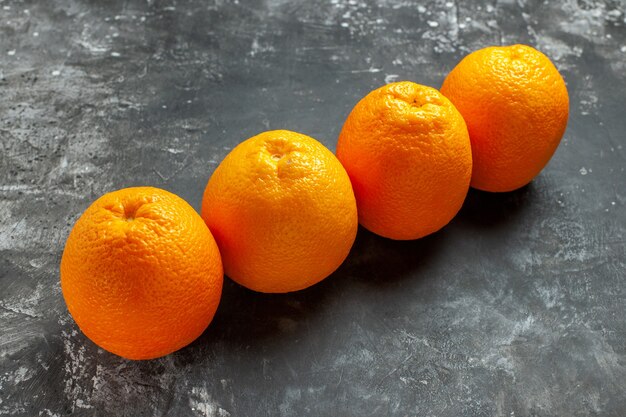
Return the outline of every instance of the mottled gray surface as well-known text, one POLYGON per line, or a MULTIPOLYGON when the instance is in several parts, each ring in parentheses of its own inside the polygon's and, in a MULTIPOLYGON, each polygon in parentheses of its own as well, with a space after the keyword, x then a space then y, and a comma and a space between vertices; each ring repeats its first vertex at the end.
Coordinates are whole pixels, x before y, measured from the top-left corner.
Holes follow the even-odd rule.
POLYGON ((505 0, 479 5, 453 1, 296 0, 212 1, 100 0, 36 1, 0 0, 0 415, 7 416, 518 416, 623 416, 626 412, 626 186, 626 105, 626 2, 505 0), (127 362, 97 348, 80 333, 65 308, 60 289, 58 267, 63 245, 74 219, 100 194, 129 185, 153 185, 178 193, 198 209, 204 185, 219 161, 236 143, 265 129, 285 128, 307 133, 334 149, 340 126, 358 97, 388 81, 407 79, 438 87, 452 66, 466 53, 489 44, 533 44, 552 58, 567 80, 572 112, 565 137, 552 162, 530 186, 516 192, 496 195, 471 191, 462 211, 444 231, 415 242, 392 242, 360 230, 353 252, 339 271, 318 286, 296 294, 273 296, 252 293, 226 280, 222 304, 208 331, 189 347, 157 361, 127 362))

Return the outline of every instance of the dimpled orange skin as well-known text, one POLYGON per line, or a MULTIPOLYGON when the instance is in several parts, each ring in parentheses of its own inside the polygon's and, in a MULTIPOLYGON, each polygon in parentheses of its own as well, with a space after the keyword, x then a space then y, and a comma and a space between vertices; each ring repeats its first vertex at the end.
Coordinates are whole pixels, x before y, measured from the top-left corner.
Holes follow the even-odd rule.
POLYGON ((346 169, 352 181, 358 206, 360 223, 372 232, 391 239, 402 240, 418 239, 442 228, 454 217, 461 207, 468 190, 472 166, 472 159, 468 133, 462 117, 450 102, 435 89, 405 81, 386 85, 371 92, 356 105, 346 120, 339 137, 337 148, 337 156, 346 169))
POLYGON ((152 359, 171 353, 189 344, 203 332, 211 321, 219 304, 223 280, 223 271, 218 248, 209 230, 195 210, 179 197, 164 190, 148 187, 122 189, 106 194, 94 202, 82 215, 73 228, 67 241, 61 263, 61 286, 69 312, 85 335, 103 349, 129 359, 152 359))
POLYGON ((470 134, 474 163, 471 186, 481 190, 496 192, 512 191, 526 185, 545 167, 555 151, 565 131, 568 118, 569 106, 568 92, 564 81, 556 68, 544 54, 527 45, 489 47, 473 52, 466 57, 448 74, 440 91, 451 100, 464 117, 470 134))
POLYGON ((209 180, 203 197, 202 216, 213 233, 222 254, 226 275, 247 288, 264 293, 283 293, 304 289, 322 280, 335 271, 347 256, 354 241, 358 226, 356 204, 348 175, 334 155, 319 142, 305 135, 285 130, 263 132, 241 143, 231 151, 217 168, 209 180))

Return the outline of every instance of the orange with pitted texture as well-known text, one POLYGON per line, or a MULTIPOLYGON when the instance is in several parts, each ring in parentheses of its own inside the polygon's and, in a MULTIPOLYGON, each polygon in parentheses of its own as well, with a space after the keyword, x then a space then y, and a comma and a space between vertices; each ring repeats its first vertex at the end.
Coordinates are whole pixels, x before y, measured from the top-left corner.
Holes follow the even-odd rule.
POLYGON ((502 192, 514 190, 528 184, 546 165, 555 151, 564 133, 568 119, 569 103, 567 88, 557 69, 545 55, 527 45, 514 45, 484 48, 469 54, 449 73, 440 91, 452 101, 463 116, 467 124, 471 140, 474 163, 471 186, 485 191, 502 192))
POLYGON ((102 348, 123 357, 131 359, 151 359, 171 353, 189 344, 201 334, 212 320, 218 306, 222 289, 223 273, 219 250, 209 230, 194 209, 178 196, 160 189, 148 187, 138 187, 119 190, 106 194, 95 201, 80 217, 69 235, 61 261, 61 286, 69 312, 85 335, 102 348))
POLYGON ((437 231, 448 223, 460 209, 468 191, 472 165, 471 149, 467 129, 462 117, 448 99, 432 88, 406 81, 388 84, 369 93, 353 109, 347 119, 340 134, 337 149, 337 156, 346 169, 352 181, 357 201, 360 223, 369 230, 384 237, 401 240, 416 239, 437 231))
POLYGON ((356 205, 349 177, 335 156, 319 142, 305 135, 285 130, 263 132, 241 143, 230 152, 213 173, 205 189, 202 207, 202 216, 214 235, 222 254, 226 275, 247 288, 265 293, 282 293, 304 289, 322 280, 338 268, 348 254, 355 238, 358 224, 356 205))

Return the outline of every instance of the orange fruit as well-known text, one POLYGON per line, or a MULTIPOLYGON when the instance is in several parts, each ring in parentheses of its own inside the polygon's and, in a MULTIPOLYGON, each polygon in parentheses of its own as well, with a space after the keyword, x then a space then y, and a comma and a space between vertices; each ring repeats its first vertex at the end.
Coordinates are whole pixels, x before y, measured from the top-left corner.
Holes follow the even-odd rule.
POLYGON ((214 235, 223 257, 225 273, 236 282, 252 290, 268 293, 283 293, 304 289, 320 281, 332 273, 345 259, 354 241, 358 225, 356 204, 348 175, 334 155, 320 143, 309 136, 285 130, 265 132, 244 141, 234 148, 219 165, 208 182, 203 197, 202 216, 214 235))
POLYGON ((463 116, 467 124, 471 140, 474 163, 471 186, 485 191, 502 192, 514 190, 528 184, 546 165, 555 151, 564 133, 568 119, 569 99, 565 83, 556 68, 544 54, 527 45, 515 45, 483 48, 468 55, 448 74, 440 91, 452 101, 463 116))
POLYGON ((337 156, 346 169, 352 181, 357 201, 360 223, 372 232, 388 238, 400 240, 416 239, 437 231, 448 223, 460 209, 467 193, 471 174, 472 159, 468 133, 462 117, 452 104, 435 89, 407 81, 388 84, 371 92, 358 102, 349 115, 340 134, 337 147, 337 156))
POLYGON ((201 334, 212 320, 220 300, 223 278, 222 266, 218 248, 209 230, 195 210, 179 197, 164 190, 148 187, 121 189, 104 195, 95 201, 79 218, 68 237, 61 261, 61 287, 69 312, 85 335, 103 349, 129 359, 149 359, 166 355, 189 344, 201 334))

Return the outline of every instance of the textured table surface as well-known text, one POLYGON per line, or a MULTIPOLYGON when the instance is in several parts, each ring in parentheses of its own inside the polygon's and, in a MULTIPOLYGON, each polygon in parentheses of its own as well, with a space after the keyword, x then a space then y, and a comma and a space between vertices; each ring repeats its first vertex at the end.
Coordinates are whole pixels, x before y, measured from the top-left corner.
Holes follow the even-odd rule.
POLYGON ((556 416, 623 416, 626 409, 626 148, 626 1, 506 1, 493 2, 357 0, 23 1, 0 0, 0 415, 7 416, 556 416), (129 362, 99 349, 80 333, 64 305, 59 284, 59 260, 71 225, 92 200, 108 191, 132 185, 153 185, 177 193, 198 209, 204 185, 219 162, 238 142, 266 129, 286 128, 309 134, 334 149, 339 130, 352 105, 370 90, 390 81, 407 79, 439 88, 446 73, 467 53, 486 45, 531 43, 551 57, 568 83, 572 108, 567 132, 550 165, 526 188, 505 195, 471 191, 462 210, 447 228, 426 239, 394 243, 360 229, 353 251, 343 266, 323 283, 300 293, 274 296, 251 293, 227 279, 220 309, 208 330, 194 344, 160 360, 129 362))

